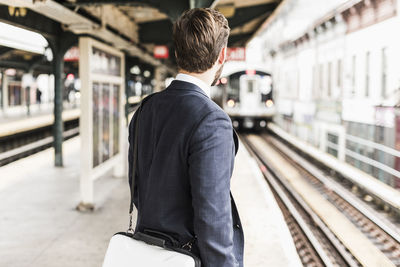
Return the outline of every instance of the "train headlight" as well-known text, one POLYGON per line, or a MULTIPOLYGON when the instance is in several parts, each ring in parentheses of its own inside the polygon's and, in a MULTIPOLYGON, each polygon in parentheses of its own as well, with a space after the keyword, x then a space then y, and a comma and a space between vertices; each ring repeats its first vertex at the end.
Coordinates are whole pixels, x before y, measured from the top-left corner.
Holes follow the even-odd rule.
POLYGON ((232 108, 233 107, 235 106, 235 101, 232 99, 228 100, 227 103, 228 107, 232 108))
POLYGON ((273 101, 269 99, 269 100, 266 101, 265 104, 267 107, 272 107, 274 105, 273 101))

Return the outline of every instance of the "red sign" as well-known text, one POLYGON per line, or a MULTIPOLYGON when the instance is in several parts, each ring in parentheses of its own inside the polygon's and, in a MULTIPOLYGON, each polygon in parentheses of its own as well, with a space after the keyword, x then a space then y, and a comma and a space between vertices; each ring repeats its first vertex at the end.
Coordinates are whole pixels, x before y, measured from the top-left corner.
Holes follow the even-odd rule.
POLYGON ((79 61, 79 48, 75 46, 73 47, 72 47, 65 53, 64 57, 64 61, 69 61, 67 62, 75 61, 79 61))
POLYGON ((156 58, 168 58, 169 56, 169 51, 167 46, 161 45, 159 46, 155 46, 153 51, 155 59, 156 58))
POLYGON ((227 50, 227 61, 245 61, 246 59, 246 51, 244 47, 228 47, 227 50))
POLYGON ((247 69, 246 72, 247 75, 255 75, 256 73, 256 71, 252 69, 247 69))

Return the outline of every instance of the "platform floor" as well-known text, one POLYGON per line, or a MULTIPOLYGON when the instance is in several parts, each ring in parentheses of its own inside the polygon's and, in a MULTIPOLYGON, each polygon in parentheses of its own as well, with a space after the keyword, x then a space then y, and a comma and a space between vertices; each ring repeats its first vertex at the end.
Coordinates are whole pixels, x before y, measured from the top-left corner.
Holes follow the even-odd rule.
MULTIPOLYGON (((126 180, 106 175, 95 181, 95 198, 96 208, 93 213, 80 213, 74 209, 79 201, 79 137, 64 142, 64 168, 53 168, 53 150, 50 149, 0 168, 0 266, 11 267, 37 266, 44 267, 97 267, 101 265, 109 239, 115 232, 126 229, 128 223, 129 191, 126 180)), ((232 191, 237 203, 245 233, 245 267, 276 266, 301 266, 301 265, 282 215, 267 185, 261 176, 254 162, 242 145, 237 156, 232 183, 232 191)))
MULTIPOLYGON (((48 110, 47 112, 32 114, 30 116, 24 115, 9 118, 11 117, 2 118, 0 115, 0 138, 13 135, 20 133, 37 129, 43 127, 49 126, 53 124, 54 120, 54 116, 53 111, 48 110)), ((80 113, 80 108, 64 108, 62 115, 62 120, 67 121, 75 119, 79 119, 80 113)))
MULTIPOLYGON (((27 106, 23 105, 15 106, 10 106, 5 109, 0 107, 0 125, 6 123, 18 121, 22 121, 28 118, 32 118, 50 114, 51 116, 54 111, 54 105, 51 101, 51 103, 31 104, 30 108, 30 112, 28 116, 27 106)), ((63 110, 79 109, 79 104, 75 103, 69 103, 65 101, 63 103, 63 110)))

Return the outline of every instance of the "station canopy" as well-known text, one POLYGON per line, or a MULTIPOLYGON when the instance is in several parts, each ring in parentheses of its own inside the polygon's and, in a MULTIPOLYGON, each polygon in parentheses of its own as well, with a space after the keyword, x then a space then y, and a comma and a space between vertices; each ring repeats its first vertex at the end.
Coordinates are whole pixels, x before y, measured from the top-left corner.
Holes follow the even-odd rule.
MULTIPOLYGON (((233 47, 240 47, 245 46, 255 33, 274 11, 282 0, 174 0, 170 1, 160 0, 45 0, 0 0, 0 21, 40 33, 48 40, 60 38, 60 32, 71 32, 74 36, 88 35, 109 44, 149 64, 156 66, 162 65, 171 68, 174 64, 172 37, 172 24, 186 9, 197 7, 212 7, 223 13, 228 20, 231 31, 228 46, 233 47), (153 52, 161 47, 169 52, 156 58, 153 52)), ((8 48, 2 48, 0 53, 7 53, 9 62, 13 61, 12 55, 15 54, 8 48)), ((20 60, 21 52, 17 52, 14 60, 20 60)))

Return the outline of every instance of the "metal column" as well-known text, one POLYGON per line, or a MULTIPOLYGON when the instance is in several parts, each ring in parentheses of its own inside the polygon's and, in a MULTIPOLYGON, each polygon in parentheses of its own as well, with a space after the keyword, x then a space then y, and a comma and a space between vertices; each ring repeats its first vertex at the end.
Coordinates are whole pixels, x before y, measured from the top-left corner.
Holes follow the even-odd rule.
POLYGON ((69 32, 60 32, 57 39, 47 39, 48 42, 52 50, 53 56, 53 69, 55 84, 54 88, 55 92, 54 97, 54 117, 53 132, 54 142, 53 144, 55 152, 55 166, 59 167, 63 167, 62 145, 63 139, 63 122, 62 118, 63 104, 63 85, 64 63, 64 54, 73 44, 77 42, 77 36, 69 32))
POLYGON ((53 68, 54 76, 55 80, 55 84, 54 91, 55 89, 54 100, 54 120, 53 133, 54 139, 55 161, 55 166, 63 167, 62 149, 63 135, 63 122, 62 118, 63 104, 62 81, 63 77, 62 76, 64 69, 64 64, 63 57, 65 52, 59 48, 54 49, 53 68))
POLYGON ((1 85, 2 97, 1 102, 2 100, 2 105, 3 113, 6 113, 6 111, 8 107, 8 85, 7 76, 4 70, 2 72, 2 81, 1 85))

